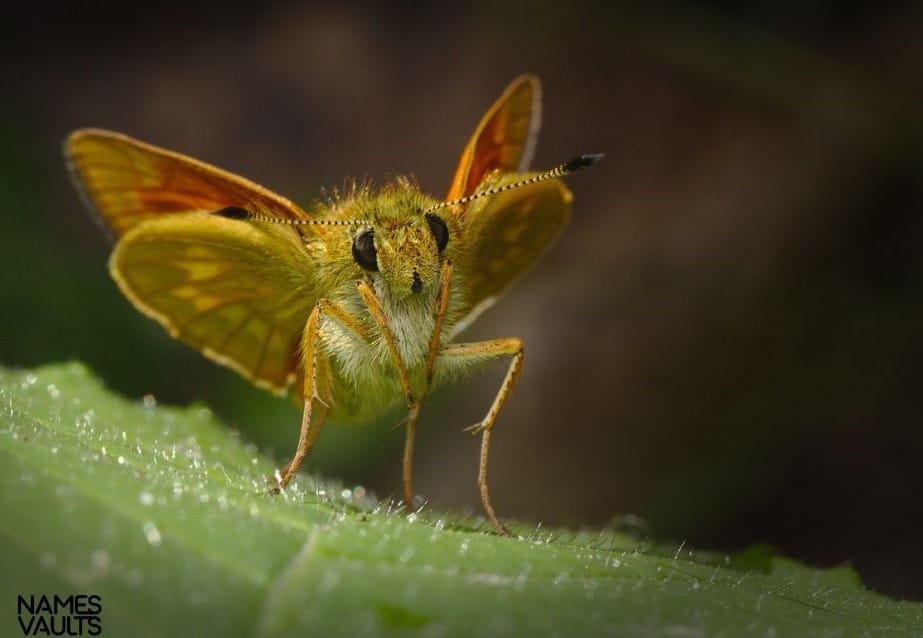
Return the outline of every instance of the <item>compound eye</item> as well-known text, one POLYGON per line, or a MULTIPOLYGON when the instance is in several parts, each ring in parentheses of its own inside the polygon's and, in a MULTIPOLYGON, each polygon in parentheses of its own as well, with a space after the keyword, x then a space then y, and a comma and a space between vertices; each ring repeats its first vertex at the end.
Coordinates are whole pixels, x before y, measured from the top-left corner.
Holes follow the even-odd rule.
POLYGON ((449 234, 448 229, 444 221, 438 216, 431 214, 427 214, 426 219, 437 245, 437 247, 440 253, 444 250, 449 240, 449 234))
POLYGON ((352 252, 355 262, 364 269, 376 273, 379 269, 377 261, 377 251, 374 242, 374 234, 373 230, 369 229, 361 232, 355 237, 352 247, 352 252))

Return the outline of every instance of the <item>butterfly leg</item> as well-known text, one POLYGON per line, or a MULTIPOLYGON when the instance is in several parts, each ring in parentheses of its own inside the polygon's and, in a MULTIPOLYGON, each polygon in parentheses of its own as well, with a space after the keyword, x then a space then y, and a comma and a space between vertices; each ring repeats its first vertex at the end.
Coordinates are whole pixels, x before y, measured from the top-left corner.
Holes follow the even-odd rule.
POLYGON ((406 428, 402 472, 403 499, 406 507, 412 510, 414 493, 412 478, 413 456, 416 426, 426 397, 432 382, 436 358, 441 342, 441 333, 448 305, 452 269, 451 260, 445 260, 442 265, 440 273, 439 286, 435 306, 434 327, 429 344, 425 370, 425 385, 404 422, 406 428))
POLYGON ((510 365, 499 390, 485 418, 471 429, 475 433, 482 433, 482 441, 479 461, 478 484, 483 506, 488 516, 501 534, 510 535, 509 531, 497 516, 490 499, 488 487, 488 465, 491 433, 497 419, 521 371, 523 356, 523 344, 519 338, 504 338, 480 342, 447 345, 440 353, 440 357, 466 359, 474 363, 478 363, 505 356, 511 357, 510 365))
POLYGON ((425 385, 416 397, 412 391, 406 367, 398 351, 384 313, 371 287, 361 281, 357 283, 358 290, 371 314, 375 319, 392 354, 407 401, 409 412, 402 424, 406 427, 402 477, 403 497, 406 508, 413 508, 412 463, 416 427, 427 392, 431 384, 436 357, 439 350, 441 330, 445 317, 448 304, 452 267, 450 260, 445 260, 440 271, 439 288, 436 299, 434 328, 429 345, 425 371, 425 385))
POLYGON ((360 280, 357 284, 357 289, 371 315, 375 320, 388 347, 398 372, 400 384, 404 392, 408 407, 412 410, 416 402, 412 389, 407 368, 400 355, 392 332, 388 325, 386 316, 372 288, 365 282, 360 280))
POLYGON ((293 459, 281 473, 279 488, 284 488, 291 480, 313 448, 325 420, 329 407, 329 375, 317 347, 321 338, 321 318, 326 317, 335 321, 366 342, 370 341, 371 337, 361 322, 340 305, 322 298, 317 303, 309 317, 304 330, 303 343, 304 378, 303 391, 304 408, 298 444, 293 459))
POLYGON ((304 376, 303 391, 303 415, 298 443, 295 454, 288 466, 281 473, 278 490, 286 487, 312 450, 326 417, 327 407, 319 398, 318 385, 318 359, 317 344, 319 333, 322 304, 317 303, 310 314, 304 330, 303 345, 304 376), (317 402, 317 411, 313 410, 317 402))
MULTIPOLYGON (((378 301, 372 288, 363 281, 359 281, 356 286, 364 302, 370 313, 375 320, 389 348, 398 373, 400 382, 405 395, 409 411, 407 416, 402 424, 406 426, 403 473, 402 477, 403 489, 403 499, 406 507, 411 510, 413 506, 412 471, 411 461, 413 452, 416 425, 422 408, 422 402, 425 395, 425 387, 421 396, 415 396, 412 390, 406 365, 403 361, 398 350, 392 333, 388 325, 386 316, 378 301)), ((437 318, 437 325, 441 325, 441 321, 437 318)))

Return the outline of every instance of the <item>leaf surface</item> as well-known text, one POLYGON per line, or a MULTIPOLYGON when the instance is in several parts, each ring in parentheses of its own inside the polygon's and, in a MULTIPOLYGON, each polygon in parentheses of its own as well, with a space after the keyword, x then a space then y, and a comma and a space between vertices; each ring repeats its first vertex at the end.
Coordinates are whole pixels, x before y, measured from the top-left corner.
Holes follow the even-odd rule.
POLYGON ((519 538, 497 538, 482 521, 428 511, 407 516, 387 503, 377 503, 360 491, 301 475, 283 497, 269 497, 266 488, 277 463, 243 442, 203 406, 161 407, 112 395, 81 364, 61 364, 28 371, 0 370, 0 565, 5 613, 0 618, 0 635, 22 635, 12 608, 19 594, 100 594, 102 635, 343 636, 413 635, 428 636, 740 636, 866 636, 923 635, 923 604, 893 601, 864 589, 851 569, 815 570, 759 550, 729 558, 687 550, 652 546, 614 530, 575 533, 512 522, 519 538))

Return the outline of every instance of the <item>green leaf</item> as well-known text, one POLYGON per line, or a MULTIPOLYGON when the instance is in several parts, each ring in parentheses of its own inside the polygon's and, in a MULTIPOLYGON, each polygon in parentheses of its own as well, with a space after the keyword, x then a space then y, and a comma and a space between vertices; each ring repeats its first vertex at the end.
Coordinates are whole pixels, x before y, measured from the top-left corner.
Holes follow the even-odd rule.
POLYGON ((923 604, 893 601, 863 589, 851 569, 814 570, 761 549, 732 558, 651 546, 613 530, 574 533, 513 522, 518 538, 498 538, 484 522, 427 511, 407 516, 389 503, 378 503, 356 490, 302 476, 279 498, 266 495, 276 463, 242 441, 201 405, 182 409, 129 401, 110 394, 82 365, 69 363, 30 371, 0 371, 0 532, 3 536, 0 635, 22 635, 13 610, 19 595, 99 594, 103 636, 345 636, 368 635, 586 636, 619 635, 711 636, 727 635, 832 636, 923 635, 923 604))

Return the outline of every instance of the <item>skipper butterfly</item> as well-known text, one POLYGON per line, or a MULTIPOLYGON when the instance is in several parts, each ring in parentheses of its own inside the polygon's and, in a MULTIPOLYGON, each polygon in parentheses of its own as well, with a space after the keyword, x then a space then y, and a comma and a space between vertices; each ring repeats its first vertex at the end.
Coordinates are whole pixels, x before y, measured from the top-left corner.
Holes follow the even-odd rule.
POLYGON ((528 173, 540 119, 540 86, 537 77, 526 75, 516 78, 483 117, 463 153, 444 201, 431 197, 403 176, 380 189, 356 186, 329 202, 317 202, 306 210, 252 182, 186 156, 109 131, 84 128, 69 135, 64 151, 75 183, 87 203, 117 238, 108 266, 122 293, 142 312, 162 324, 171 335, 264 388, 281 394, 291 390, 303 406, 300 434, 293 460, 279 473, 277 490, 285 488, 311 451, 326 419, 344 422, 368 421, 401 401, 407 406, 403 463, 403 500, 409 508, 413 503, 412 464, 415 429, 429 390, 496 359, 509 359, 506 375, 484 419, 471 429, 482 435, 478 483, 485 512, 501 533, 508 533, 490 502, 487 479, 490 440, 496 420, 517 379, 523 362, 523 342, 515 337, 475 342, 457 341, 459 333, 540 259, 569 221, 572 195, 560 177, 594 163, 602 155, 583 155, 543 173, 528 173))

